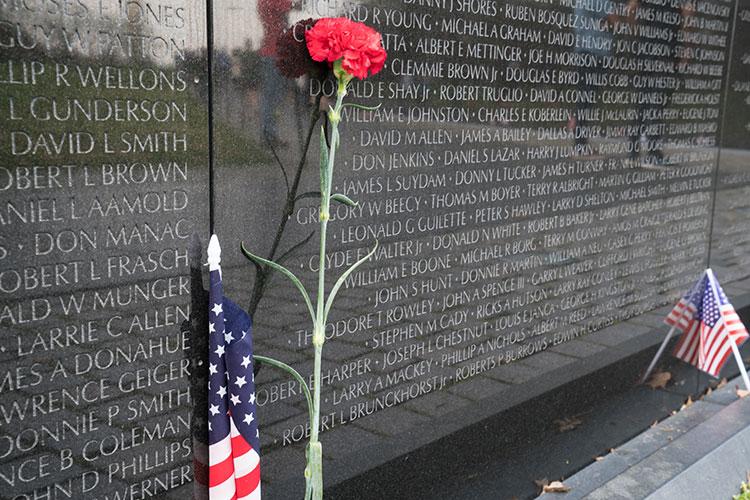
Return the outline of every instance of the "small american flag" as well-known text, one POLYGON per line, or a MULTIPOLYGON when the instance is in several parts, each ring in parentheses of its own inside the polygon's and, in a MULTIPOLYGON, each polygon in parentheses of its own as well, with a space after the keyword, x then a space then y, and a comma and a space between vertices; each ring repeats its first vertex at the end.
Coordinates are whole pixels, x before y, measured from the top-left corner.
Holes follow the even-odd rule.
POLYGON ((683 332, 674 350, 674 355, 716 378, 732 350, 732 345, 739 346, 750 336, 711 270, 709 269, 686 295, 682 297, 664 321, 683 332))
POLYGON ((253 372, 252 322, 248 314, 231 301, 223 297, 218 241, 214 235, 209 246, 208 256, 210 276, 209 305, 209 383, 208 392, 209 500, 257 500, 261 499, 260 478, 260 452, 258 425, 256 417, 256 399, 253 372))

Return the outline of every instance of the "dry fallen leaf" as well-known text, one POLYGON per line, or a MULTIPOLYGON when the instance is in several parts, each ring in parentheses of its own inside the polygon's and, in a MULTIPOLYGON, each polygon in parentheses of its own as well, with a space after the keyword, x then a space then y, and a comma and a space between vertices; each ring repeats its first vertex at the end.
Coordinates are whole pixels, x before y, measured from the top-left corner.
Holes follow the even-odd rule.
POLYGON ((542 488, 547 485, 549 484, 549 480, 547 478, 544 478, 540 479, 534 480, 534 482, 538 487, 542 488))
POLYGON ((725 386, 728 382, 729 381, 725 378, 722 378, 720 382, 716 385, 716 389, 718 389, 725 386))
POLYGON ((570 488, 559 481, 554 481, 549 484, 544 486, 543 487, 543 493, 562 493, 569 492, 570 488))
POLYGON ((664 371, 660 371, 653 374, 645 384, 653 389, 658 389, 666 387, 667 383, 671 380, 672 376, 670 372, 664 371))
POLYGON ((737 385, 736 389, 736 393, 739 398, 744 398, 750 395, 750 390, 742 389, 740 389, 737 385))
POLYGON ((595 459, 594 460, 598 462, 604 460, 604 457, 602 456, 597 456, 593 458, 595 459))
POLYGON ((578 417, 574 417, 567 418, 554 420, 554 422, 558 427, 558 432, 564 432, 572 430, 580 426, 583 422, 578 417))
POLYGON ((681 411, 693 405, 693 401, 691 396, 689 396, 686 402, 681 406, 680 411, 681 411))
POLYGON ((655 420, 651 425, 650 427, 653 428, 657 426, 659 422, 658 420, 655 420))

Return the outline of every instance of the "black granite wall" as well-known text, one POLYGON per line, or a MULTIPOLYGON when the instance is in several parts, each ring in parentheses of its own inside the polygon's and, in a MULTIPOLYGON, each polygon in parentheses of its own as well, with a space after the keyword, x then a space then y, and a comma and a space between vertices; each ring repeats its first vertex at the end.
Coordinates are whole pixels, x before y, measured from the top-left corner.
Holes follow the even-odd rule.
POLYGON ((205 6, 199 2, 11 1, 0 5, 0 90, 2 133, 0 144, 0 398, 0 497, 17 499, 46 498, 164 498, 181 489, 192 491, 192 433, 195 396, 191 388, 193 338, 188 324, 191 317, 191 261, 198 262, 189 250, 190 239, 208 234, 208 122, 205 6))
MULTIPOLYGON (((353 84, 349 102, 382 106, 378 111, 346 110, 334 187, 360 203, 356 208, 336 207, 329 232, 331 280, 380 241, 375 258, 350 277, 332 313, 324 354, 323 433, 327 482, 337 483, 629 355, 620 343, 643 333, 648 311, 672 303, 709 263, 725 283, 747 277, 747 111, 750 82, 745 74, 747 6, 741 1, 408 1, 364 2, 256 0, 150 2, 142 0, 10 1, 0 3, 0 434, 0 486, 9 498, 175 498, 193 494, 193 453, 205 436, 204 320, 200 264, 211 218, 222 244, 225 290, 254 314, 256 352, 288 361, 306 376, 313 370, 310 326, 295 290, 278 276, 259 277, 239 252, 240 241, 262 255, 282 259, 312 289, 316 267, 317 190, 317 133, 333 87, 320 73, 289 79, 276 41, 291 24, 303 19, 345 15, 381 30, 389 57, 385 70, 371 79, 353 84)), ((271 499, 300 497, 306 415, 299 386, 265 367, 257 377, 265 495, 271 499)))

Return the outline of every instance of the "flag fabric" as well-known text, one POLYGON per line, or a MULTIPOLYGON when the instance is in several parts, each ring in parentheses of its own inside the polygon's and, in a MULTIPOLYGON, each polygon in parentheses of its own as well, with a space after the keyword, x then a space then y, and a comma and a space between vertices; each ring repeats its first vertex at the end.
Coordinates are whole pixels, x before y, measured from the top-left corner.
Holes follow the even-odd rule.
POLYGON ((208 390, 209 500, 257 500, 261 499, 260 476, 260 452, 253 369, 252 324, 250 316, 238 306, 223 296, 221 273, 217 261, 214 265, 211 260, 211 246, 209 246, 210 283, 209 298, 209 385, 208 390))
POLYGON ((666 318, 665 322, 683 332, 675 348, 673 354, 680 359, 715 377, 719 374, 734 346, 740 346, 750 336, 711 270, 708 269, 690 291, 682 297, 666 318))

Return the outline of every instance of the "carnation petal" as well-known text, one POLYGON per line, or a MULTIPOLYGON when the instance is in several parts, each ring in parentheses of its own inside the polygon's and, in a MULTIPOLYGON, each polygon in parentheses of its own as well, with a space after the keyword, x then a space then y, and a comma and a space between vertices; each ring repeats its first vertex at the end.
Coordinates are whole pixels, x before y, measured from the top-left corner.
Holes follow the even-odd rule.
POLYGON ((380 33, 374 29, 361 23, 345 18, 325 18, 320 20, 305 34, 307 46, 312 58, 317 61, 326 61, 332 63, 342 58, 342 67, 350 74, 360 79, 365 79, 369 74, 375 74, 383 68, 387 55, 382 45, 382 39, 380 33))

